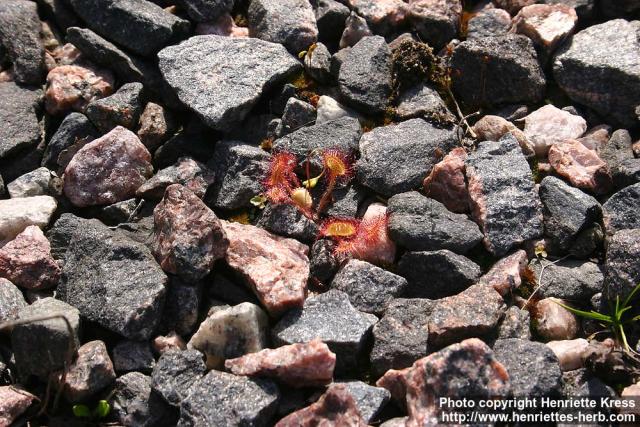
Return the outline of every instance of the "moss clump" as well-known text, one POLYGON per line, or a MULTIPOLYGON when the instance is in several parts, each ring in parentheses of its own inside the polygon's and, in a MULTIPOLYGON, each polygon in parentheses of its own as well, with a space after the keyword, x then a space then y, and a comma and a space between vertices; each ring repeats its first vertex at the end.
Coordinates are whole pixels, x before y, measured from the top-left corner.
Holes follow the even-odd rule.
POLYGON ((441 62, 439 58, 435 56, 432 49, 427 44, 408 39, 401 42, 399 46, 393 50, 392 57, 392 82, 393 92, 392 97, 396 97, 403 91, 419 83, 427 81, 434 83, 439 89, 443 90, 449 86, 450 82, 447 68, 441 62))

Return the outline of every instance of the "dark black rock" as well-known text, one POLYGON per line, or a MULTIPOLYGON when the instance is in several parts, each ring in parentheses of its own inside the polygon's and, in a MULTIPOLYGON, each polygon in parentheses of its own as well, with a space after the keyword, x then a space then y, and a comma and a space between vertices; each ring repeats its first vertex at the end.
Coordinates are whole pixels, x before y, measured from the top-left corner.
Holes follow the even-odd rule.
POLYGON ((147 339, 151 337, 159 323, 165 296, 166 276, 157 263, 147 247, 103 226, 99 222, 87 221, 78 226, 72 236, 66 252, 62 278, 58 288, 58 297, 78 308, 82 316, 130 339, 147 339))
POLYGON ((538 262, 532 261, 528 266, 534 274, 536 282, 541 284, 536 296, 541 298, 554 297, 571 301, 587 301, 595 294, 603 291, 604 276, 598 265, 592 262, 573 260, 564 260, 553 264, 549 263, 544 269, 541 282, 540 279, 540 273, 542 269, 542 265, 538 262))
POLYGON ((356 309, 367 313, 380 314, 384 312, 389 304, 397 297, 402 296, 408 285, 406 279, 369 263, 364 261, 353 259, 347 262, 337 273, 331 283, 331 288, 345 292, 348 296, 351 303, 356 309))
POLYGON ((151 346, 149 342, 124 340, 119 342, 113 349, 113 360, 114 368, 117 373, 123 373, 136 371, 148 374, 154 369, 155 361, 151 346))
POLYGON ((438 128, 422 119, 412 119, 401 123, 376 128, 362 136, 360 143, 360 158, 356 164, 357 179, 364 185, 383 195, 388 196, 417 189, 436 163, 447 153, 459 144, 453 130, 438 128))
POLYGON ((256 37, 263 40, 284 45, 291 53, 296 54, 308 48, 317 41, 318 31, 314 12, 308 0, 252 0, 249 6, 247 14, 249 33, 251 37, 256 37))
POLYGON ((485 236, 484 243, 487 249, 496 256, 504 255, 524 241, 540 237, 543 233, 543 218, 540 199, 536 191, 531 171, 518 142, 509 134, 499 142, 484 141, 480 143, 477 150, 469 155, 466 161, 466 171, 473 215, 485 236))
POLYGON ((372 372, 375 377, 383 375, 388 369, 402 369, 410 366, 417 360, 428 354, 428 320, 435 303, 433 300, 414 298, 408 299, 398 298, 389 305, 383 316, 373 329, 374 344, 370 354, 372 372))
POLYGON ((0 279, 0 323, 17 320, 19 311, 28 305, 21 291, 11 282, 5 279, 0 279))
POLYGON ((208 197, 208 203, 219 209, 233 210, 251 206, 250 199, 263 191, 262 181, 267 175, 269 154, 258 147, 236 141, 222 141, 216 145, 213 156, 208 165, 215 173, 216 178, 212 188, 211 193, 208 197))
POLYGON ((511 26, 511 18, 508 12, 502 9, 496 8, 483 10, 469 19, 467 29, 467 39, 473 39, 485 37, 499 36, 507 33, 511 26))
POLYGON ((85 112, 86 115, 100 132, 104 133, 108 132, 117 126, 121 126, 133 130, 137 127, 140 115, 144 107, 145 99, 143 91, 145 87, 140 83, 137 82, 133 83, 128 83, 120 87, 116 93, 107 97, 93 101, 87 105, 85 112))
POLYGON ((598 2, 599 10, 607 17, 631 17, 635 15, 637 17, 640 13, 640 5, 636 1, 632 0, 613 0, 606 2, 598 2))
POLYGON ((152 372, 152 389, 164 398, 166 402, 174 406, 179 406, 182 401, 190 394, 190 387, 205 374, 206 370, 203 354, 196 350, 168 350, 162 354, 152 372))
POLYGON ((79 113, 73 112, 66 116, 46 146, 42 160, 42 165, 52 170, 59 170, 58 157, 61 152, 77 142, 82 141, 90 142, 100 136, 97 130, 85 115, 79 113))
POLYGON ((640 182, 629 186, 617 192, 606 201, 603 205, 603 211, 605 230, 607 235, 609 236, 623 229, 635 229, 640 228, 640 209, 638 209, 640 201, 640 182))
POLYGON ((533 44, 530 39, 521 35, 507 34, 502 36, 492 37, 485 37, 466 41, 459 44, 455 49, 451 60, 453 87, 454 92, 458 100, 471 108, 476 108, 480 106, 493 106, 506 103, 534 103, 543 99, 545 88, 545 78, 537 58, 533 44))
POLYGON ((70 242, 77 228, 81 226, 86 221, 92 221, 97 224, 101 224, 96 220, 87 220, 70 213, 63 213, 56 221, 50 229, 46 231, 46 236, 50 243, 52 256, 57 260, 63 261, 70 242))
POLYGON ((191 109, 210 127, 219 130, 229 130, 244 119, 266 89, 276 84, 300 68, 300 63, 280 45, 253 38, 236 38, 212 35, 193 37, 177 45, 165 48, 158 54, 160 71, 182 103, 191 109))
POLYGON ((617 295, 622 299, 626 297, 640 282, 640 263, 637 262, 640 257, 640 229, 620 230, 615 235, 610 238, 608 242, 605 264, 605 295, 609 300, 614 301, 617 295))
POLYGON ((297 239, 303 242, 312 242, 318 235, 319 230, 318 225, 303 214, 296 206, 287 204, 268 204, 262 211, 256 225, 276 234, 297 239))
POLYGON ((362 418, 367 424, 376 421, 378 415, 390 400, 391 395, 389 391, 381 387, 377 387, 369 385, 361 381, 347 381, 343 382, 335 382, 338 384, 344 384, 354 399, 359 412, 362 418))
MULTIPOLYGON (((34 2, 18 0, 3 0, 0 4, 0 44, 4 46, 12 63, 16 82, 37 86, 43 82, 45 74, 44 47, 40 34, 41 26, 37 11, 37 6, 34 2)), ((7 97, 2 93, 1 98, 5 99, 7 97)), ((3 117, 1 122, 8 122, 3 117)), ((4 109, 3 105, 0 110, 4 109)))
POLYGON ((18 315, 18 320, 24 320, 46 316, 60 315, 67 319, 68 324, 61 318, 55 318, 16 325, 11 332, 11 343, 17 369, 21 375, 34 375, 45 377, 50 373, 62 368, 79 346, 79 339, 80 317, 77 309, 61 301, 48 297, 37 301, 19 310, 18 315))
MULTIPOLYGON (((301 128, 296 131, 274 141, 273 148, 274 152, 283 151, 287 151, 291 152, 297 156, 299 161, 305 160, 310 153, 315 150, 330 149, 336 149, 351 154, 357 152, 358 148, 358 142, 362 134, 361 128, 357 119, 350 117, 343 117, 338 119, 311 126, 301 128)), ((312 161, 316 166, 320 165, 319 153, 312 157, 312 161)))
POLYGON ((285 107, 282 117, 281 128, 278 133, 280 135, 284 135, 292 132, 304 126, 312 125, 315 123, 316 113, 316 109, 308 103, 291 97, 285 106, 285 107))
POLYGON ((157 168, 163 168, 174 164, 182 157, 190 157, 202 162, 206 162, 212 157, 216 144, 212 144, 212 137, 202 123, 198 120, 194 118, 189 124, 156 150, 154 154, 153 163, 157 168))
POLYGON ((174 426, 177 421, 173 415, 171 408, 161 397, 153 392, 151 387, 152 381, 150 377, 138 372, 131 372, 116 379, 115 385, 112 398, 110 402, 115 416, 123 426, 157 427, 174 426))
POLYGON ((520 309, 516 306, 512 306, 507 310, 503 319, 498 328, 498 339, 515 338, 529 340, 531 339, 530 320, 530 315, 528 311, 520 309))
POLYGON ((210 426, 237 425, 259 427, 269 425, 272 417, 275 413, 280 394, 277 385, 268 379, 251 379, 213 370, 193 384, 190 395, 182 401, 180 408, 180 419, 178 426, 182 427, 193 426, 210 426))
POLYGON ((493 348, 497 360, 504 365, 508 372, 514 397, 524 397, 560 396, 562 385, 562 375, 558 359, 550 348, 543 343, 513 338, 509 339, 497 340, 493 348))
POLYGON ((563 373, 563 394, 567 397, 584 397, 595 398, 604 397, 615 398, 617 395, 615 391, 604 383, 585 368, 564 372, 563 373))
POLYGON ((363 38, 346 53, 340 66, 338 79, 340 95, 346 103, 365 113, 381 113, 386 109, 391 93, 391 51, 384 38, 377 36, 363 38))
POLYGON ((0 128, 0 160, 24 150, 32 150, 40 141, 42 137, 42 131, 36 113, 42 94, 41 90, 31 90, 22 88, 11 82, 1 82, 0 87, 0 123, 4 124, 0 128))
POLYGON ((579 22, 587 21, 594 17, 595 7, 596 0, 543 0, 539 3, 548 4, 563 4, 574 8, 578 16, 579 22))
POLYGON ((573 246, 579 233, 600 220, 602 216, 602 207, 595 198, 555 177, 549 176, 544 178, 540 184, 539 193, 543 206, 544 224, 545 234, 560 251, 567 251, 573 246))
POLYGON ((336 373, 348 373, 357 368, 357 360, 364 350, 372 327, 378 321, 374 315, 360 312, 351 305, 348 295, 338 290, 331 290, 325 293, 306 299, 303 309, 295 309, 287 312, 275 326, 272 332, 274 343, 278 345, 307 342, 317 337, 327 344, 337 357, 336 364, 336 373))
POLYGON ((324 239, 320 239, 312 244, 309 255, 310 267, 310 277, 315 279, 324 284, 328 284, 334 276, 339 267, 339 260, 334 256, 333 252, 335 248, 335 244, 330 240, 324 239))
POLYGON ((231 305, 236 305, 245 302, 249 302, 256 305, 260 304, 251 290, 241 283, 237 283, 222 274, 215 274, 211 280, 211 284, 208 289, 208 295, 210 299, 223 301, 231 305))
POLYGON ((47 20, 53 20, 61 30, 65 31, 70 27, 81 25, 80 19, 75 14, 67 0, 37 0, 37 2, 47 20))
POLYGON ((462 3, 458 0, 447 0, 439 2, 415 2, 415 4, 411 4, 409 18, 421 40, 436 50, 440 50, 453 39, 457 37, 461 20, 462 10, 462 3))
POLYGON ((231 12, 231 10, 234 4, 234 0, 180 0, 178 3, 185 9, 190 18, 197 22, 207 22, 214 21, 224 14, 231 12))
POLYGON ((388 228, 391 238, 399 245, 411 251, 429 251, 445 249, 464 254, 474 247, 482 240, 483 236, 477 225, 465 215, 452 213, 442 204, 435 200, 424 196, 416 191, 394 195, 388 201, 388 207, 389 221, 388 228))
POLYGON ((407 252, 401 257, 398 265, 398 273, 406 278, 409 284, 406 295, 413 298, 426 298, 435 299, 456 294, 464 290, 480 277, 481 271, 479 266, 464 256, 456 254, 448 250, 407 252))
POLYGON ((167 290, 166 302, 164 308, 162 320, 162 329, 167 332, 175 331, 182 336, 188 336, 193 332, 198 322, 199 307, 201 307, 202 293, 201 287, 199 283, 184 282, 176 277, 172 277, 167 290))
POLYGON ((163 47, 185 36, 189 30, 189 22, 179 18, 148 1, 142 0, 69 0, 75 11, 93 31, 113 42, 123 46, 138 54, 151 57, 163 47))
POLYGON ((595 250, 601 246, 604 240, 604 233, 600 224, 594 224, 594 225, 582 231, 578 234, 572 247, 570 250, 571 255, 579 259, 587 259, 595 250))
POLYGON ((637 126, 638 120, 637 106, 640 105, 640 69, 637 65, 640 57, 640 42, 637 35, 640 30, 640 22, 617 19, 589 27, 576 34, 558 50, 553 62, 553 73, 556 81, 571 99, 592 109, 614 124, 618 124, 627 127, 637 126))
POLYGON ((68 42, 73 44, 85 56, 93 62, 114 71, 117 76, 124 82, 142 82, 151 89, 156 90, 160 88, 160 74, 151 62, 123 51, 115 45, 92 31, 88 29, 73 27, 67 30, 67 38, 68 42))
POLYGON ((345 21, 350 14, 349 8, 342 4, 334 0, 318 0, 315 14, 319 33, 318 37, 320 41, 331 47, 336 47, 344 30, 345 21))

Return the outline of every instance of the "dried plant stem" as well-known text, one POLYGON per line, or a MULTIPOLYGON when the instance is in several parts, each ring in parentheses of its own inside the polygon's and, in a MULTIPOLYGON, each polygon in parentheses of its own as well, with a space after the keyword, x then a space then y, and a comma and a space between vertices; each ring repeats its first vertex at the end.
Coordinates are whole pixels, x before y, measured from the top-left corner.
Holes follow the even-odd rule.
POLYGON ((317 210, 316 214, 319 216, 324 210, 328 204, 330 200, 336 184, 336 178, 330 176, 329 181, 325 190, 318 204, 317 210))

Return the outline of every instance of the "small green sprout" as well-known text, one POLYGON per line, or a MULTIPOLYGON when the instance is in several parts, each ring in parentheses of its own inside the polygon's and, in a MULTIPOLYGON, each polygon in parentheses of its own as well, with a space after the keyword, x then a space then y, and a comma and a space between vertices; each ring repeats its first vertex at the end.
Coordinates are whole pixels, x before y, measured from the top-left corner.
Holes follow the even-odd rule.
POLYGON ((74 416, 78 418, 101 419, 107 417, 111 411, 111 407, 109 403, 105 400, 100 400, 92 412, 87 405, 81 404, 74 405, 72 409, 74 416))
POLYGON ((250 203, 260 209, 264 209, 266 205, 266 203, 268 199, 262 194, 260 194, 255 196, 250 199, 250 203))
POLYGON ((576 309, 556 301, 556 303, 574 314, 578 316, 595 320, 600 322, 605 326, 609 328, 617 343, 622 346, 625 351, 632 352, 629 346, 624 328, 625 325, 640 320, 640 314, 630 318, 624 318, 625 313, 633 308, 629 305, 632 299, 640 289, 639 283, 624 300, 621 305, 619 296, 616 296, 615 306, 612 306, 610 315, 600 313, 593 310, 588 312, 576 309))

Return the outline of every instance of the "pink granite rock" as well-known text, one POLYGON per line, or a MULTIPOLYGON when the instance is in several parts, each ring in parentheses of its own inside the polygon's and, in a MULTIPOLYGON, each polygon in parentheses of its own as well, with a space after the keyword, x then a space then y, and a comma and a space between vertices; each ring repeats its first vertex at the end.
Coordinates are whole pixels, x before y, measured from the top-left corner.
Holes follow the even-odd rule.
POLYGON ((64 178, 64 193, 75 206, 82 207, 97 205, 112 204, 135 196, 136 191, 152 174, 151 155, 135 134, 124 127, 118 126, 107 134, 85 145, 75 154, 65 169, 64 178))
POLYGON ((538 333, 544 340, 570 340, 576 337, 579 327, 577 317, 556 302, 564 302, 555 298, 544 298, 538 302, 533 309, 531 314, 538 333))
POLYGON ((444 204, 451 212, 464 213, 469 211, 469 197, 464 175, 465 167, 466 152, 462 146, 454 149, 435 165, 430 173, 425 179, 423 184, 426 195, 444 204))
POLYGON ((405 427, 419 427, 437 424, 437 419, 442 409, 438 402, 439 397, 463 398, 468 397, 471 389, 474 398, 485 399, 506 397, 510 394, 511 388, 507 371, 503 365, 497 361, 491 349, 481 340, 473 338, 449 346, 417 361, 409 368, 399 371, 391 370, 377 381, 376 385, 386 388, 397 398, 404 388, 406 392, 404 399, 409 417, 405 427))
POLYGON ((560 366, 563 371, 568 371, 578 369, 584 367, 584 362, 582 355, 589 346, 589 342, 583 338, 580 338, 572 340, 567 340, 551 341, 546 344, 552 350, 559 360, 560 366))
MULTIPOLYGON (((68 369, 62 385, 65 398, 70 402, 78 402, 85 401, 111 384, 116 378, 113 365, 104 342, 98 340, 91 341, 81 346, 78 350, 76 359, 68 369)), ((59 375, 58 381, 62 381, 62 374, 59 375)))
POLYGON ((302 307, 306 296, 306 285, 309 275, 308 247, 295 240, 274 235, 261 228, 250 225, 222 221, 223 228, 229 241, 229 247, 226 254, 226 260, 230 267, 238 272, 245 280, 271 315, 276 316, 291 308, 302 307))
POLYGON ((14 386, 0 386, 0 426, 5 427, 11 426, 16 419, 25 412, 36 398, 35 396, 14 386))
POLYGON ((71 110, 82 112, 91 101, 110 95, 114 88, 114 78, 110 71, 78 65, 64 65, 52 69, 47 76, 47 85, 45 95, 45 107, 48 113, 54 115, 65 113, 71 110))
POLYGON ((369 26, 377 33, 385 34, 392 31, 404 22, 406 18, 408 10, 407 4, 401 0, 378 0, 374 1, 368 0, 348 0, 350 8, 355 11, 366 20, 369 26))
POLYGON ((137 134, 142 143, 148 148, 150 152, 153 152, 172 135, 176 129, 178 124, 172 113, 167 109, 160 105, 149 101, 145 107, 139 119, 139 127, 137 134))
POLYGON ((533 4, 522 8, 514 18, 513 23, 516 33, 522 34, 530 38, 536 45, 541 46, 547 54, 551 52, 573 31, 578 19, 575 9, 563 4, 533 4))
POLYGON ((154 239, 152 243, 152 251, 156 259, 164 271, 177 275, 186 280, 197 281, 209 273, 215 261, 224 257, 229 244, 219 219, 191 190, 179 184, 167 186, 163 200, 154 208, 154 239))
POLYGON ((458 36, 462 12, 462 2, 459 0, 409 0, 409 20, 422 41, 428 44, 437 51, 443 48, 445 45, 458 36))
POLYGON ((387 207, 380 203, 373 203, 367 209, 362 219, 361 225, 355 239, 355 245, 352 253, 355 258, 378 265, 389 265, 394 262, 396 253, 396 245, 390 237, 387 229, 388 221, 387 207))
POLYGON ((532 144, 527 138, 523 132, 512 123, 499 116, 491 115, 484 115, 472 128, 477 135, 479 141, 497 141, 505 135, 505 134, 510 133, 516 138, 523 152, 527 156, 534 154, 534 148, 532 144))
POLYGON ((31 225, 0 249, 0 276, 7 279, 16 285, 28 289, 45 289, 55 286, 60 278, 61 270, 59 266, 52 256, 50 243, 38 226, 31 225))
POLYGON ((538 157, 544 158, 549 150, 551 146, 562 143, 570 139, 574 139, 583 135, 587 128, 586 121, 581 117, 559 109, 552 105, 548 104, 531 113, 524 118, 525 125, 524 130, 524 134, 533 145, 536 153, 538 157))
POLYGON ((501 8, 506 10, 513 15, 517 13, 521 9, 526 6, 534 4, 538 1, 536 0, 493 0, 493 3, 496 7, 501 8))
POLYGON ((333 384, 328 389, 320 398, 316 403, 292 413, 285 417, 275 424, 275 427, 313 427, 317 426, 364 427, 368 426, 362 418, 355 401, 352 395, 348 390, 346 385, 340 384, 333 384))
POLYGON ((354 12, 352 12, 345 22, 345 28, 340 39, 339 44, 340 49, 353 46, 364 37, 371 36, 373 35, 365 19, 361 17, 354 12))
POLYGON ((634 153, 635 157, 640 158, 640 140, 638 141, 637 141, 632 145, 632 149, 634 153))
POLYGON ((173 184, 181 184, 193 192, 198 198, 203 199, 208 188, 215 181, 215 173, 205 165, 188 157, 184 157, 179 159, 176 164, 163 169, 159 171, 151 178, 138 188, 136 193, 138 197, 157 199, 163 197, 166 188, 173 184))
POLYGON ((74 45, 70 43, 66 43, 65 45, 59 46, 54 49, 51 53, 51 55, 55 62, 55 66, 76 65, 81 65, 82 58, 81 53, 74 45))
POLYGON ((610 138, 611 127, 607 125, 600 125, 588 130, 582 137, 575 139, 584 145, 587 148, 598 153, 608 142, 610 138))
POLYGON ((563 143, 552 146, 548 154, 549 162, 554 170, 569 181, 575 187, 591 191, 596 194, 602 194, 606 193, 611 189, 612 183, 612 179, 610 171, 607 165, 594 151, 590 150, 576 140, 570 140, 563 143))
POLYGON ((526 268, 528 262, 527 253, 523 250, 517 250, 517 251, 495 263, 488 272, 483 275, 479 280, 478 284, 487 286, 491 286, 499 293, 503 296, 507 295, 513 290, 519 287, 522 281, 521 275, 526 268))
POLYGON ((185 350, 187 346, 184 340, 176 332, 172 331, 164 336, 156 336, 152 342, 152 346, 154 350, 157 354, 161 354, 169 350, 177 349, 178 350, 185 350))
POLYGON ((319 339, 315 339, 307 343, 303 343, 287 345, 274 349, 265 349, 255 353, 251 353, 235 359, 230 359, 225 362, 225 367, 230 370, 233 374, 240 375, 273 377, 293 387, 319 386, 331 383, 335 367, 336 355, 330 351, 328 346, 319 339))
POLYGON ((429 333, 429 342, 439 347, 453 343, 467 338, 483 336, 495 328, 506 310, 506 306, 501 295, 490 287, 479 285, 473 285, 457 295, 443 298, 437 301, 429 319, 428 327, 429 333))
POLYGON ((249 37, 249 31, 247 27, 241 27, 236 25, 231 15, 227 13, 220 16, 216 21, 199 23, 196 25, 195 32, 198 35, 206 35, 210 34, 224 36, 240 38, 245 38, 249 37))

